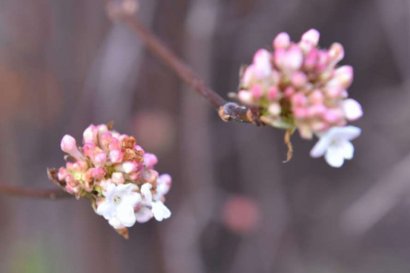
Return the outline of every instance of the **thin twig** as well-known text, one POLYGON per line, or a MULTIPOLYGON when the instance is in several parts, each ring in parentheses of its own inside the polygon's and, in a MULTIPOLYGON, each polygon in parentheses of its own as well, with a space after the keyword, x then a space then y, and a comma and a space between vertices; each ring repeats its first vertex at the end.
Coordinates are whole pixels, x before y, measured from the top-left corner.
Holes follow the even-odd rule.
POLYGON ((129 1, 122 2, 110 0, 112 1, 108 1, 107 10, 109 16, 112 20, 121 22, 127 25, 145 44, 150 51, 167 65, 172 70, 176 73, 178 77, 184 81, 188 85, 200 95, 207 99, 213 107, 217 110, 220 117, 223 121, 238 121, 260 125, 264 123, 259 120, 259 117, 257 111, 231 102, 228 102, 203 82, 199 76, 194 73, 192 69, 179 58, 150 31, 142 23, 135 14, 135 9, 128 9, 129 1))
POLYGON ((3 195, 19 197, 24 197, 42 199, 52 199, 52 200, 71 197, 70 195, 63 191, 59 189, 31 189, 24 187, 20 186, 0 185, 0 194, 3 195))

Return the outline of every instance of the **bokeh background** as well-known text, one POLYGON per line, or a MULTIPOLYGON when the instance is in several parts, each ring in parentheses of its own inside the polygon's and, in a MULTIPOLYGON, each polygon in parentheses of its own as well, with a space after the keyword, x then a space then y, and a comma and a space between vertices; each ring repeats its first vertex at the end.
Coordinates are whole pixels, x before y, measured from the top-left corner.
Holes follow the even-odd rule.
POLYGON ((251 272, 306 273, 410 273, 410 113, 409 72, 410 0, 172 0, 140 0, 140 19, 222 95, 237 89, 239 66, 250 62, 255 49, 270 46, 273 36, 282 31, 289 32, 296 41, 303 32, 313 27, 322 32, 321 45, 325 48, 335 41, 341 42, 347 51, 344 63, 354 65, 356 78, 349 94, 362 103, 366 115, 356 124, 363 129, 363 135, 355 142, 356 156, 341 169, 332 169, 321 159, 310 159, 309 152, 313 144, 294 136, 295 154, 291 163, 282 163, 286 154, 282 132, 269 128, 259 128, 249 125, 221 122, 208 102, 194 93, 147 51, 135 35, 125 26, 113 23, 107 18, 102 0, 0 0, 0 183, 39 188, 53 188, 46 176, 46 167, 57 167, 63 164, 63 156, 59 149, 60 138, 67 132, 79 138, 87 124, 114 121, 116 129, 136 135, 140 144, 160 157, 158 170, 172 174, 174 181, 167 203, 173 212, 172 218, 162 223, 152 222, 132 228, 128 242, 117 235, 103 218, 97 216, 86 201, 64 200, 49 201, 0 196, 0 272, 11 273, 90 273, 94 272, 195 273, 247 273, 251 272))

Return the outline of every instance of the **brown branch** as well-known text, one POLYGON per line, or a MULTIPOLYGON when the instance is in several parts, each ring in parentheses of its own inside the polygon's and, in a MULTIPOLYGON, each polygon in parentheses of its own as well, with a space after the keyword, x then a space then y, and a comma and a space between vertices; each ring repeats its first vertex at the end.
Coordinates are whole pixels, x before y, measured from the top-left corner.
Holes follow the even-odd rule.
POLYGON ((63 191, 59 189, 30 189, 25 187, 19 186, 0 185, 0 195, 5 195, 19 197, 24 197, 42 199, 52 199, 52 200, 71 197, 70 195, 63 191))
POLYGON ((220 117, 224 121, 238 121, 260 125, 264 123, 259 118, 258 112, 254 110, 225 100, 220 95, 205 84, 198 75, 193 72, 191 68, 180 59, 150 31, 149 31, 135 15, 137 9, 137 5, 131 5, 136 1, 130 0, 116 1, 112 0, 108 0, 107 11, 110 18, 114 21, 119 21, 127 25, 145 44, 150 51, 167 65, 182 80, 200 95, 207 99, 218 112, 220 117))

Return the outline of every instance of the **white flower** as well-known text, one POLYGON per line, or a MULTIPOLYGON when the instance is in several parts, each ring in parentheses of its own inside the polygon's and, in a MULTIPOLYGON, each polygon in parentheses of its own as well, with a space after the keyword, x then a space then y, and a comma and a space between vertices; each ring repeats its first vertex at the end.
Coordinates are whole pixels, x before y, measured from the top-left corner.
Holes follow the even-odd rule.
POLYGON ((360 135, 361 129, 357 127, 353 126, 348 126, 344 127, 334 127, 327 131, 327 132, 320 136, 320 139, 311 151, 310 155, 315 158, 320 157, 324 155, 327 162, 330 166, 337 168, 342 166, 345 159, 348 160, 353 158, 354 151, 354 147, 350 141, 354 139, 360 135))
POLYGON ((150 183, 146 183, 141 186, 141 194, 143 198, 142 203, 145 206, 151 208, 150 212, 145 209, 144 207, 138 210, 137 213, 138 221, 143 222, 148 221, 153 216, 157 221, 161 221, 170 217, 171 213, 169 209, 165 206, 161 200, 158 200, 170 189, 166 187, 171 184, 171 178, 167 175, 162 175, 159 180, 159 184, 157 190, 161 190, 157 194, 153 196, 151 190, 152 186, 150 183))
POLYGON ((136 217, 134 212, 134 208, 141 200, 141 195, 135 191, 139 188, 134 184, 129 183, 127 184, 116 185, 114 184, 108 184, 104 189, 103 194, 105 199, 97 205, 96 213, 102 216, 107 220, 108 220, 110 225, 117 229, 125 227, 130 227, 134 225, 136 221, 136 217))

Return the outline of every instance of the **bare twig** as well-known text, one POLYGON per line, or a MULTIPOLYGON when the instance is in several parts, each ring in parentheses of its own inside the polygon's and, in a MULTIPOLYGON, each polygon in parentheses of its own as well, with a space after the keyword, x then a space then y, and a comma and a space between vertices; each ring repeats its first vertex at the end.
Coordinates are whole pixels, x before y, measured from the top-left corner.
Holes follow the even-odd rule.
POLYGON ((228 102, 224 99, 216 92, 209 87, 202 81, 200 77, 195 74, 190 67, 181 60, 150 31, 145 27, 135 14, 136 9, 129 9, 124 3, 130 0, 123 2, 110 0, 112 1, 108 1, 108 14, 111 19, 119 21, 127 25, 146 45, 149 50, 177 74, 177 76, 199 94, 209 101, 216 110, 218 110, 219 115, 223 121, 237 121, 256 124, 257 125, 263 124, 263 122, 259 120, 258 112, 243 106, 240 106, 234 103, 228 102))

